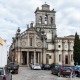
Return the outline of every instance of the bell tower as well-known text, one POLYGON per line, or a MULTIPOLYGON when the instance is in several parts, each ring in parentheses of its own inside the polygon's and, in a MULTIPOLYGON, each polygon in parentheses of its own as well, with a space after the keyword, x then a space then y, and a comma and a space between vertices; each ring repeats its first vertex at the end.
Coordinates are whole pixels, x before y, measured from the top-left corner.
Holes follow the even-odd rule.
POLYGON ((36 9, 35 14, 35 26, 38 32, 40 29, 44 29, 45 32, 48 38, 48 32, 53 38, 54 39, 55 34, 56 36, 56 30, 55 19, 55 15, 56 11, 53 10, 55 9, 51 10, 50 9, 50 5, 49 5, 45 3, 45 4, 42 5, 42 9, 40 11, 39 7, 36 9))
POLYGON ((40 10, 39 7, 36 9, 36 11, 35 11, 35 27, 37 31, 41 31, 41 32, 44 31, 44 35, 46 35, 47 40, 46 40, 46 46, 47 46, 46 52, 44 54, 46 56, 46 58, 44 57, 43 59, 45 58, 47 60, 44 62, 44 64, 51 64, 54 63, 54 41, 56 37, 55 13, 56 13, 56 11, 54 11, 54 9, 53 10, 50 10, 50 5, 47 4, 46 3, 42 5, 42 9, 40 10), (48 60, 51 60, 51 61, 48 60), (51 62, 51 63, 48 62, 51 62), (52 62, 51 61, 52 61, 52 62))

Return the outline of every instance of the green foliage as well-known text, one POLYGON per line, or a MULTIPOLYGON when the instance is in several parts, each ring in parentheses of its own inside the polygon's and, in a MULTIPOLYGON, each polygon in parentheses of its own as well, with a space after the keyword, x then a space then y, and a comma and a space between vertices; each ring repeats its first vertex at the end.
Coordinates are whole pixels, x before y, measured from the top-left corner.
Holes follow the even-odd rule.
POLYGON ((80 66, 80 41, 79 36, 76 32, 75 34, 74 45, 74 51, 73 53, 74 65, 77 61, 80 66))

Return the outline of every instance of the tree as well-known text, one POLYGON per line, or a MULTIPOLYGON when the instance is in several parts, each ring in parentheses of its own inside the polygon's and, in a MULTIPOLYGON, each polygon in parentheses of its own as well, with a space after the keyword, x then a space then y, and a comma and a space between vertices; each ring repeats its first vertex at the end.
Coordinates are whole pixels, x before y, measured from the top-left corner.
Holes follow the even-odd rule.
POLYGON ((80 66, 80 43, 79 36, 76 32, 75 34, 74 45, 74 49, 73 56, 75 66, 77 61, 80 66))

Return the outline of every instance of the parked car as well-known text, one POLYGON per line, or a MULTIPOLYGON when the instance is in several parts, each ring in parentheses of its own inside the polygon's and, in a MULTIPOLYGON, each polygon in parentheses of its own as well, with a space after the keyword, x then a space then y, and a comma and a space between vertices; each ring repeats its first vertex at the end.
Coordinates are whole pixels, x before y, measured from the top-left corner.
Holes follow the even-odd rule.
POLYGON ((70 77, 71 76, 71 72, 73 72, 75 75, 74 69, 73 71, 74 67, 75 66, 63 65, 65 66, 57 65, 53 65, 51 69, 52 74, 55 74, 59 76, 59 77, 64 76, 69 76, 70 77))
POLYGON ((32 64, 29 64, 30 69, 32 69, 32 65, 34 64, 30 63, 32 64))
POLYGON ((18 74, 19 65, 15 62, 10 62, 7 66, 10 72, 16 72, 14 73, 18 74))
POLYGON ((31 68, 33 69, 37 69, 41 70, 41 68, 40 64, 34 64, 34 66, 33 64, 31 68))
POLYGON ((7 67, 0 67, 0 80, 12 80, 12 75, 9 71, 7 67))
POLYGON ((43 64, 42 67, 43 70, 47 69, 50 70, 51 69, 49 64, 43 64))
POLYGON ((54 74, 58 74, 59 70, 59 69, 61 66, 62 65, 52 64, 51 67, 51 73, 54 74))
POLYGON ((74 71, 75 71, 76 76, 80 77, 80 67, 75 67, 74 71))
POLYGON ((66 65, 68 66, 65 65, 63 67, 62 65, 59 69, 58 74, 59 78, 61 76, 69 76, 70 77, 71 76, 71 72, 73 72, 75 74, 74 70, 74 66, 70 66, 66 65))

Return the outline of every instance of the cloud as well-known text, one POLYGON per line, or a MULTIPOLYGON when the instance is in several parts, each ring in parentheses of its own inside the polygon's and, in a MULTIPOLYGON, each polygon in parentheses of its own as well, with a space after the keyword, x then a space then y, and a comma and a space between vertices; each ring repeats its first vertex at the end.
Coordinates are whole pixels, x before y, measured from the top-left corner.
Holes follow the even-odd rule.
POLYGON ((56 12, 56 24, 58 36, 65 36, 73 34, 75 34, 75 32, 78 32, 80 35, 80 30, 79 32, 80 28, 80 0, 46 0, 48 1, 44 0, 28 0, 30 1, 24 0, 0 0, 0 35, 2 38, 7 40, 8 45, 10 45, 12 41, 12 37, 14 37, 16 33, 17 28, 20 27, 21 27, 21 31, 23 31, 27 28, 26 24, 30 24, 31 21, 35 21, 35 16, 34 12, 38 6, 41 10, 41 5, 42 5, 46 2, 52 7, 49 9, 53 9, 53 7, 56 12))
MULTIPOLYGON (((80 1, 78 0, 74 1, 76 0, 69 1, 71 0, 67 0, 63 1, 65 0, 60 0, 60 4, 62 5, 58 5, 60 6, 56 8, 55 6, 55 8, 57 12, 56 13, 56 20, 57 30, 58 36, 66 36, 72 34, 74 35, 76 31, 77 32, 80 34, 80 30, 79 32, 80 26, 80 14, 79 16, 80 12, 80 8, 79 3, 80 1)), ((57 5, 57 2, 56 3, 57 5)))

